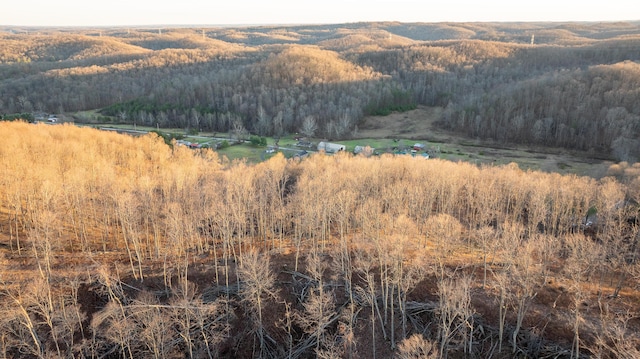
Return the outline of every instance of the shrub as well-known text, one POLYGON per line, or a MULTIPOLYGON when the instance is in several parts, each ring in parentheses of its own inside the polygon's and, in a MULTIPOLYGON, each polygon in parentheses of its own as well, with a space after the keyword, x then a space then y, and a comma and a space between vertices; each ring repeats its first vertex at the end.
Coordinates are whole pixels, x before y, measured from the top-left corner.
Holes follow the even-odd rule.
POLYGON ((265 137, 255 136, 257 135, 254 135, 250 136, 250 141, 252 145, 257 146, 261 146, 263 147, 267 145, 267 141, 265 137))

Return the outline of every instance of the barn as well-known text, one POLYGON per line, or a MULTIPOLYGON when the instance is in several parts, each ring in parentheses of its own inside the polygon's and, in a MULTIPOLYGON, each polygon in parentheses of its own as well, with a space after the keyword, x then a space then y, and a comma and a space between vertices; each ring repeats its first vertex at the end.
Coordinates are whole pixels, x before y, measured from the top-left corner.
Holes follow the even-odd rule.
POLYGON ((318 151, 323 151, 326 153, 335 153, 341 151, 345 151, 347 146, 335 143, 325 142, 324 141, 319 143, 317 147, 318 151))

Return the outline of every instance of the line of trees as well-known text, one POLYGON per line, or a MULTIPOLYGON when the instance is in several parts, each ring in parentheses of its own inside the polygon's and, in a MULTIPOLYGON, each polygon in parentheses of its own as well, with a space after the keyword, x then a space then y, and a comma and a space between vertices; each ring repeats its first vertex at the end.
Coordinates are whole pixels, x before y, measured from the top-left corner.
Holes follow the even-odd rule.
POLYGON ((560 355, 565 357, 637 355, 639 342, 630 335, 635 330, 626 313, 634 314, 637 279, 638 192, 612 178, 601 179, 522 171, 515 166, 479 167, 470 164, 392 156, 369 158, 341 154, 336 156, 316 155, 304 160, 285 160, 281 155, 253 167, 241 162, 227 163, 210 150, 194 151, 166 144, 153 134, 137 138, 85 128, 1 122, 5 145, 0 148, 0 230, 6 244, 1 273, 2 284, 0 346, 10 356, 49 357, 53 356, 186 357, 376 357, 424 355, 440 358, 459 355, 500 357, 560 355))

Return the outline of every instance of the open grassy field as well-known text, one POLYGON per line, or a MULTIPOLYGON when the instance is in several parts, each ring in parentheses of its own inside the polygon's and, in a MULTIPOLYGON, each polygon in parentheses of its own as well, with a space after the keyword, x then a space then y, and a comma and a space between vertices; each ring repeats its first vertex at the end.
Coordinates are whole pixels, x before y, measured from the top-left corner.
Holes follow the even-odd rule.
POLYGON ((233 145, 223 149, 217 150, 220 156, 226 157, 229 161, 241 159, 246 159, 250 163, 257 163, 268 159, 274 155, 272 154, 267 154, 264 147, 258 147, 248 144, 241 144, 237 145, 233 145))

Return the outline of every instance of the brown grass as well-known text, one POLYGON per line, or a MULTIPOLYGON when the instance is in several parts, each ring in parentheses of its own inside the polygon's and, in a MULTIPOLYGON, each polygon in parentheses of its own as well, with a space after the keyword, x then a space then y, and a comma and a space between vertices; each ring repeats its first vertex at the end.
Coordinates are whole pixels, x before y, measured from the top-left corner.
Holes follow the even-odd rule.
POLYGON ((614 162, 604 160, 594 159, 592 153, 570 151, 563 149, 500 143, 467 138, 438 127, 437 122, 441 118, 443 110, 441 107, 429 107, 421 106, 416 109, 401 113, 396 112, 386 116, 369 116, 365 118, 359 127, 355 138, 393 138, 428 142, 430 148, 438 148, 441 152, 435 153, 436 157, 456 161, 460 160, 478 164, 490 164, 500 165, 515 162, 523 169, 540 170, 546 172, 555 172, 563 174, 574 174, 600 178, 606 176, 608 168, 614 162))

